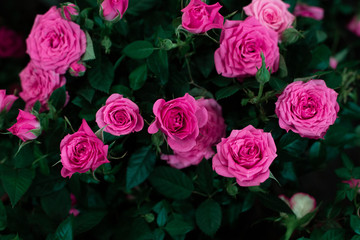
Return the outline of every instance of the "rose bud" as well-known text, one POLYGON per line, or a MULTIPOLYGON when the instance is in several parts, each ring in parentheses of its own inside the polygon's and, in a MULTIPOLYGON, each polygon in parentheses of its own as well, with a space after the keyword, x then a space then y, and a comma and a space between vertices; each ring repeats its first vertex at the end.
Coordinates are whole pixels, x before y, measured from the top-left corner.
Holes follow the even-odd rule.
POLYGON ((76 21, 77 18, 79 14, 80 10, 78 6, 73 3, 69 2, 66 2, 61 4, 61 8, 60 11, 63 18, 70 21, 76 21))
POLYGON ((116 22, 120 20, 123 16, 128 7, 128 0, 103 0, 100 7, 100 16, 102 16, 105 20, 113 22, 116 22))
POLYGON ((69 72, 71 76, 76 77, 81 77, 85 74, 86 68, 85 64, 82 62, 75 62, 71 64, 69 68, 69 72))
POLYGON ((26 142, 26 141, 35 139, 40 135, 41 131, 40 123, 36 117, 30 113, 20 110, 19 109, 19 113, 17 117, 17 122, 11 127, 7 130, 10 132, 14 135, 18 136, 22 141, 26 142))

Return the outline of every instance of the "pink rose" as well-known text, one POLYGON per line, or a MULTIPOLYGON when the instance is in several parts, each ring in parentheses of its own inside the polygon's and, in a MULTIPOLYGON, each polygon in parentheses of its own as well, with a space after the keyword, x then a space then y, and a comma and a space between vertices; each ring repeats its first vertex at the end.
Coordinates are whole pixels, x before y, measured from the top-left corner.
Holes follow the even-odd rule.
POLYGON ((191 0, 189 4, 185 8, 181 10, 183 12, 182 19, 182 26, 188 31, 196 34, 200 33, 204 33, 211 29, 216 28, 222 28, 224 20, 224 17, 218 12, 222 6, 218 3, 212 5, 208 5, 200 0, 191 0))
POLYGON ((0 58, 12 58, 10 57, 18 58, 23 57, 25 54, 25 43, 23 38, 18 34, 12 30, 7 28, 8 27, 0 27, 0 58))
POLYGON ((329 66, 333 69, 335 70, 337 68, 338 62, 335 57, 330 57, 329 62, 329 66))
POLYGON ((349 185, 351 187, 349 188, 354 188, 355 190, 355 187, 358 191, 359 194, 360 192, 360 179, 355 179, 351 178, 353 179, 341 181, 344 183, 349 185))
POLYGON ((144 123, 142 116, 140 114, 138 106, 135 103, 119 94, 112 94, 107 100, 105 105, 98 110, 96 114, 96 121, 99 127, 100 128, 104 128, 104 131, 116 136, 125 135, 133 132, 142 130, 144 123))
POLYGON ((101 4, 100 11, 100 15, 103 16, 104 19, 108 21, 118 20, 122 18, 124 14, 128 7, 128 0, 103 0, 103 2, 101 4))
POLYGON ((314 211, 316 208, 316 199, 311 196, 307 194, 299 192, 299 193, 294 194, 289 200, 286 196, 280 194, 279 198, 283 200, 291 209, 297 218, 300 219, 309 213, 314 211))
POLYGON ((61 4, 61 7, 60 12, 63 18, 70 21, 74 21, 78 16, 80 11, 79 7, 73 3, 68 2, 66 3, 61 4))
POLYGON ((305 17, 312 18, 316 20, 322 20, 324 16, 324 9, 319 7, 313 6, 309 6, 305 4, 300 3, 295 6, 294 13, 295 16, 300 16, 305 17))
POLYGON ((348 30, 352 32, 358 36, 360 37, 360 17, 356 16, 354 16, 348 24, 347 26, 348 30))
POLYGON ((30 111, 34 104, 38 101, 42 104, 42 110, 48 109, 47 102, 54 90, 64 85, 66 81, 65 77, 60 75, 54 71, 51 70, 47 71, 37 67, 31 61, 21 72, 19 75, 21 80, 22 91, 19 95, 26 103, 25 111, 30 111))
POLYGON ((275 143, 270 133, 266 133, 261 129, 256 129, 250 125, 241 130, 233 130, 228 138, 222 138, 221 142, 216 146, 217 152, 213 159, 213 169, 220 175, 227 177, 235 177, 238 184, 245 187, 252 186, 257 186, 269 178, 270 172, 269 167, 273 161, 277 156, 275 143))
POLYGON ((0 89, 0 112, 5 111, 9 111, 11 108, 13 104, 13 103, 19 98, 14 95, 6 95, 6 90, 2 89, 0 89))
POLYGON ((206 108, 208 115, 208 120, 204 126, 199 129, 199 134, 196 140, 196 144, 190 151, 184 152, 174 151, 174 155, 168 155, 162 154, 160 159, 167 160, 170 165, 175 168, 181 169, 187 167, 191 165, 197 165, 201 162, 203 158, 208 159, 212 157, 214 153, 212 146, 220 142, 221 138, 225 136, 225 131, 226 127, 222 115, 222 110, 220 105, 213 99, 200 99, 196 101, 200 106, 204 106, 206 108))
POLYGON ((70 75, 76 77, 80 77, 84 75, 86 70, 86 68, 83 62, 75 62, 70 65, 69 70, 70 75))
POLYGON ((277 72, 279 65, 279 58, 278 37, 277 33, 263 26, 253 17, 249 17, 243 21, 225 21, 224 28, 221 34, 220 41, 220 47, 215 52, 214 58, 215 62, 215 66, 218 73, 225 77, 233 77, 240 78, 252 76, 255 76, 262 63, 261 53, 264 54, 267 67, 273 71, 271 72, 277 72))
POLYGON ((73 22, 63 19, 60 13, 56 7, 51 7, 48 12, 43 15, 37 15, 31 31, 26 41, 27 45, 27 51, 33 63, 37 68, 41 68, 47 71, 52 70, 60 74, 64 74, 72 62, 78 61, 85 52, 86 48, 86 38, 85 33, 81 30, 79 25, 73 22))
POLYGON ((26 141, 36 139, 40 134, 41 129, 40 124, 36 117, 33 115, 27 112, 20 110, 19 109, 19 113, 17 117, 17 122, 11 127, 7 130, 10 132, 14 135, 18 136, 21 140, 25 142, 26 141))
POLYGON ((205 125, 208 119, 208 116, 205 107, 199 105, 193 97, 186 93, 184 97, 180 97, 166 102, 163 98, 156 101, 153 107, 153 111, 155 115, 155 121, 149 126, 148 131, 151 134, 157 133, 159 129, 166 135, 169 146, 175 151, 185 152, 191 150, 196 144, 196 139, 199 134, 199 129, 205 125))
POLYGON ((109 163, 107 157, 108 149, 108 145, 104 145, 104 144, 101 140, 97 138, 95 134, 88 125, 84 118, 80 127, 78 131, 73 134, 69 134, 63 138, 60 144, 61 160, 63 167, 61 171, 61 174, 63 178, 70 177, 76 172, 80 173, 84 173, 90 170, 94 171, 101 165, 105 163, 109 163))
POLYGON ((279 119, 279 126, 287 131, 291 130, 303 137, 315 139, 323 138, 324 137, 329 126, 335 122, 339 108, 337 101, 337 93, 332 89, 328 88, 323 80, 310 80, 309 82, 297 81, 292 83, 287 86, 277 100, 275 112, 279 119))
POLYGON ((291 27, 292 24, 295 19, 295 16, 291 14, 288 10, 290 5, 280 0, 252 0, 252 3, 244 7, 243 9, 248 16, 252 16, 259 20, 260 23, 268 28, 273 30, 281 36, 282 32, 286 29, 291 27))

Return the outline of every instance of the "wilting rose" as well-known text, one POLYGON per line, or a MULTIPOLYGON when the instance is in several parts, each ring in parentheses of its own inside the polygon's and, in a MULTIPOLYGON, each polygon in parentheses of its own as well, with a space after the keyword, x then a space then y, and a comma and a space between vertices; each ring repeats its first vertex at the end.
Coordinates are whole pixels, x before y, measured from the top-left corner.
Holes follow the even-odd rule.
POLYGON ((310 6, 302 3, 298 3, 295 7, 294 11, 294 15, 297 16, 312 18, 316 20, 322 20, 324 16, 324 9, 319 7, 314 6, 310 6))
POLYGON ((289 4, 285 3, 281 0, 252 0, 252 3, 244 7, 243 9, 248 16, 252 16, 259 20, 260 23, 268 28, 273 30, 281 36, 281 33, 286 29, 290 27, 295 19, 295 16, 291 14, 288 10, 290 6, 289 4))
POLYGON ((257 186, 269 178, 270 172, 269 167, 277 155, 276 152, 276 147, 273 139, 271 133, 267 133, 260 129, 256 129, 250 125, 241 130, 233 130, 228 138, 222 138, 221 142, 216 146, 217 152, 213 158, 213 169, 220 175, 226 177, 236 178, 237 183, 241 186, 247 187, 250 186, 257 186))
POLYGON ((291 130, 301 136, 314 139, 323 138, 330 125, 331 125, 335 122, 339 108, 337 101, 337 93, 332 89, 328 88, 323 80, 310 80, 309 82, 297 81, 292 83, 287 86, 277 100, 275 112, 279 119, 279 126, 287 131, 291 130))
POLYGON ((297 218, 299 219, 303 217, 309 213, 314 211, 316 208, 316 202, 315 198, 314 198, 308 194, 299 192, 299 193, 294 194, 289 200, 286 196, 280 194, 279 198, 283 200, 291 209, 297 218))
POLYGON ((31 31, 26 41, 27 45, 27 51, 35 67, 44 69, 44 70, 48 71, 52 70, 60 74, 64 74, 72 63, 78 61, 85 52, 86 48, 86 38, 85 33, 81 30, 79 25, 73 22, 63 19, 60 13, 56 7, 52 7, 43 15, 37 15, 31 31))
POLYGON ((348 30, 349 30, 355 34, 360 37, 360 17, 356 16, 354 16, 348 24, 347 26, 348 30))
POLYGON ((70 65, 69 70, 70 75, 76 77, 80 77, 84 75, 86 70, 86 68, 83 62, 75 62, 70 65))
POLYGON ((19 95, 26 103, 25 109, 29 112, 34 105, 38 100, 42 106, 42 110, 48 109, 47 102, 54 90, 64 85, 66 81, 65 77, 51 70, 49 71, 44 70, 35 66, 30 62, 22 71, 19 75, 21 81, 22 91, 19 95))
POLYGON ((84 119, 78 131, 72 134, 69 134, 63 138, 60 144, 60 150, 61 162, 63 166, 61 173, 63 178, 70 177, 76 172, 80 173, 84 173, 90 170, 94 171, 101 165, 109 162, 107 158, 108 149, 108 145, 104 145, 102 141, 96 137, 95 133, 90 128, 84 119))
POLYGON ((222 28, 223 24, 224 18, 219 12, 219 11, 222 6, 218 3, 212 5, 208 5, 200 0, 191 0, 189 4, 185 8, 181 10, 183 12, 182 19, 182 27, 188 31, 192 33, 204 33, 211 29, 216 28, 222 28))
POLYGON ((40 123, 36 117, 30 113, 20 110, 19 109, 19 113, 17 117, 17 121, 13 126, 8 129, 8 131, 20 138, 21 140, 25 142, 26 141, 35 139, 40 135, 41 131, 40 123))
POLYGON ((272 74, 278 70, 280 57, 278 45, 278 37, 277 33, 263 26, 253 17, 249 17, 243 21, 225 21, 224 28, 222 31, 220 39, 220 47, 215 52, 214 58, 215 60, 215 66, 218 73, 225 77, 231 77, 242 78, 256 75, 257 71, 262 65, 261 53, 264 54, 267 68, 271 69, 272 74))
POLYGON ((78 17, 80 10, 78 6, 73 3, 68 2, 66 3, 61 4, 61 7, 60 12, 64 19, 71 21, 74 21, 78 17))
POLYGON ((3 26, 4 27, 0 27, 0 58, 19 58, 25 56, 25 42, 23 38, 18 34, 14 31, 8 28, 3 26))
POLYGON ((144 123, 142 116, 140 114, 138 106, 135 103, 119 94, 112 94, 107 100, 105 105, 98 110, 96 114, 96 121, 99 127, 100 128, 104 128, 104 131, 116 136, 125 135, 142 130, 144 123))
POLYGON ((174 155, 168 155, 162 154, 160 159, 167 160, 171 166, 179 169, 187 167, 191 165, 196 165, 200 163, 203 158, 208 159, 212 157, 214 153, 212 146, 220 142, 221 138, 225 136, 225 128, 226 128, 222 114, 222 110, 220 105, 213 99, 200 99, 196 101, 200 106, 204 106, 208 113, 208 120, 206 124, 201 128, 198 136, 196 139, 196 144, 190 151, 184 152, 174 151, 174 155))
POLYGON ((11 108, 13 104, 13 103, 19 98, 14 95, 6 95, 6 90, 2 89, 0 89, 0 112, 5 111, 9 111, 11 108))
POLYGON ((199 134, 199 129, 205 125, 208 120, 208 115, 205 107, 199 105, 193 97, 186 93, 184 97, 180 97, 166 102, 163 98, 156 101, 153 107, 153 111, 156 117, 154 122, 149 126, 148 131, 151 134, 157 133, 159 129, 166 135, 169 146, 175 151, 185 152, 191 150, 196 144, 196 139, 199 134))
POLYGON ((103 16, 104 19, 108 21, 112 21, 117 19, 121 19, 126 11, 128 7, 128 0, 103 0, 103 1, 101 4, 100 11, 100 15, 103 16))

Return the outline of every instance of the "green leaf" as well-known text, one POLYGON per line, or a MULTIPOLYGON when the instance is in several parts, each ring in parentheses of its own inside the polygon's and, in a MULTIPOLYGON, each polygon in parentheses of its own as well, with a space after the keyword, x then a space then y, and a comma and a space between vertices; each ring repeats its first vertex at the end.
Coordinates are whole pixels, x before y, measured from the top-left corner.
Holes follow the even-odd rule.
POLYGON ((218 100, 229 97, 233 95, 239 91, 239 90, 243 88, 239 85, 235 85, 227 87, 226 87, 219 90, 215 93, 216 99, 218 100))
POLYGON ((106 213, 105 211, 89 211, 87 212, 82 212, 77 216, 73 222, 73 231, 75 236, 88 231, 90 230, 101 222, 101 220, 105 217, 106 213))
POLYGON ((86 44, 87 44, 85 53, 84 54, 82 57, 82 61, 87 61, 92 60, 96 58, 95 56, 93 44, 92 40, 88 32, 86 31, 85 30, 86 36, 86 44))
POLYGON ((350 239, 353 240, 360 240, 360 236, 359 235, 355 235, 350 239))
POLYGON ((153 45, 150 42, 146 41, 135 41, 126 46, 123 50, 124 54, 129 57, 135 59, 144 59, 148 57, 153 53, 154 49, 153 45))
POLYGON ((342 152, 341 157, 343 164, 347 169, 352 170, 354 167, 354 165, 350 158, 344 153, 343 154, 342 152))
POLYGON ((219 228, 221 224, 222 214, 220 205, 215 201, 211 199, 207 199, 202 203, 200 205, 197 209, 196 212, 196 222, 200 229, 206 234, 211 236, 214 235, 219 228))
POLYGON ((73 238, 72 220, 72 217, 69 217, 61 223, 58 227, 56 231, 52 236, 50 239, 53 240, 72 240, 73 238))
POLYGON ((148 58, 147 63, 149 68, 156 76, 160 81, 160 85, 165 85, 168 81, 169 75, 168 56, 166 51, 164 50, 160 50, 155 52, 148 58))
POLYGON ((259 199, 264 206, 275 211, 282 212, 293 215, 293 213, 289 206, 282 200, 279 198, 272 195, 258 192, 255 192, 255 194, 259 199))
POLYGON ((208 77, 214 68, 214 56, 213 52, 209 51, 202 54, 197 54, 195 60, 197 67, 201 73, 205 78, 209 78, 208 77))
POLYGON ((94 89, 99 90, 108 94, 112 83, 114 79, 114 70, 112 64, 106 57, 102 57, 101 60, 96 61, 96 65, 94 67, 89 69, 88 73, 88 77, 90 84, 94 89))
POLYGON ((137 90, 141 88, 145 84, 147 77, 147 66, 148 65, 144 64, 135 69, 135 70, 131 72, 129 76, 130 86, 133 90, 137 90))
POLYGON ((213 171, 208 161, 209 160, 203 160, 198 166, 196 172, 198 177, 196 181, 200 190, 201 191, 205 193, 210 194, 213 192, 213 171))
POLYGON ((353 229, 355 233, 360 235, 360 219, 359 217, 355 215, 351 215, 350 218, 350 225, 352 229, 352 231, 353 229))
POLYGON ((9 196, 13 208, 16 204, 29 188, 35 175, 33 170, 25 169, 14 169, 7 166, 1 165, 0 169, 2 182, 4 189, 7 193, 9 196))
POLYGON ((53 219, 64 219, 69 213, 69 211, 71 207, 71 201, 69 192, 64 188, 61 190, 48 195, 41 198, 41 205, 46 214, 53 219))
POLYGON ((7 226, 7 216, 5 208, 2 201, 0 201, 0 231, 4 230, 7 226))
POLYGON ((282 40, 286 45, 293 44, 299 40, 300 38, 304 38, 304 36, 298 31, 294 28, 287 28, 282 34, 282 40))
POLYGON ((49 103, 57 109, 57 110, 63 108, 65 104, 66 100, 66 93, 65 86, 58 88, 52 93, 50 98, 49 99, 49 103))
POLYGON ((132 94, 132 93, 131 89, 125 86, 121 85, 116 85, 112 87, 110 91, 111 94, 116 93, 118 93, 124 96, 124 97, 131 98, 132 94))
POLYGON ((327 87, 334 89, 335 89, 341 86, 342 82, 342 77, 340 73, 334 72, 333 73, 327 74, 322 77, 322 78, 326 83, 327 87))
POLYGON ((169 198, 176 199, 185 199, 189 197, 194 189, 193 183, 189 177, 179 170, 170 167, 160 166, 155 169, 151 175, 149 179, 151 183, 157 191, 169 198))
POLYGON ((130 158, 129 163, 126 174, 126 189, 130 189, 140 184, 147 179, 150 174, 155 166, 156 156, 155 152, 151 149, 151 146, 146 146, 148 147, 143 147, 136 151, 130 158))
POLYGON ((269 82, 270 86, 275 90, 277 91, 281 91, 287 86, 287 82, 286 82, 283 80, 275 77, 271 77, 270 81, 269 82))
POLYGON ((320 45, 312 51, 312 59, 310 63, 310 66, 314 69, 321 70, 325 70, 329 65, 329 59, 331 56, 331 52, 329 48, 325 45, 320 45))
POLYGON ((92 100, 95 94, 95 89, 88 87, 87 88, 83 88, 78 91, 77 90, 77 94, 81 95, 82 97, 90 103, 91 103, 92 100))
POLYGON ((336 169, 335 172, 338 177, 342 179, 346 179, 347 180, 351 178, 352 176, 351 171, 346 168, 338 168, 340 169, 336 169))
POLYGON ((165 237, 165 233, 162 229, 158 228, 154 230, 153 234, 154 238, 152 239, 157 240, 163 240, 165 237))
POLYGON ((129 6, 126 13, 128 14, 137 16, 146 11, 158 5, 161 2, 158 0, 138 0, 134 1, 129 1, 129 6))
POLYGON ((24 168, 30 166, 33 162, 35 160, 34 155, 34 147, 30 144, 26 144, 26 145, 21 148, 21 149, 16 155, 13 160, 14 160, 14 164, 15 168, 24 168))
POLYGON ((183 235, 191 231, 195 227, 189 222, 185 221, 179 217, 177 217, 172 220, 165 226, 165 230, 172 236, 173 236, 183 235))
POLYGON ((322 236, 321 240, 344 240, 345 230, 340 228, 338 229, 333 229, 327 230, 323 236, 322 236))

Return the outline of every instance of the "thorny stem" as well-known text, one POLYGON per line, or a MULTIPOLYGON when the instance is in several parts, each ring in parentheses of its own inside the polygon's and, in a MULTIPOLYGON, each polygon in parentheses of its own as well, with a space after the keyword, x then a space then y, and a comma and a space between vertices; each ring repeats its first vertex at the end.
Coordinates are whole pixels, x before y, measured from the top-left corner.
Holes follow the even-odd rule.
POLYGON ((202 35, 206 36, 217 44, 219 44, 219 41, 218 41, 212 37, 206 32, 202 35))

